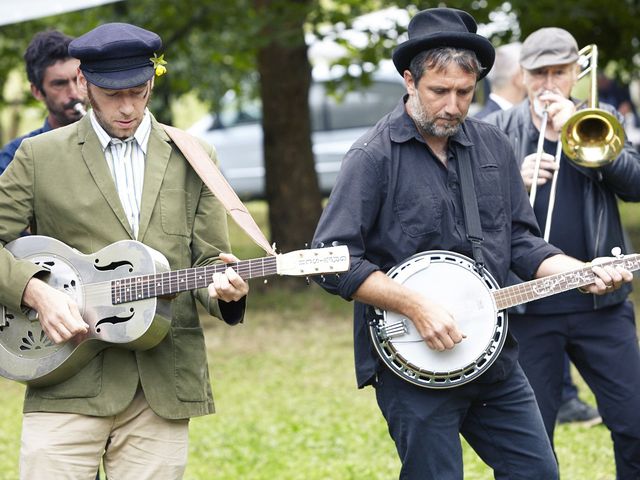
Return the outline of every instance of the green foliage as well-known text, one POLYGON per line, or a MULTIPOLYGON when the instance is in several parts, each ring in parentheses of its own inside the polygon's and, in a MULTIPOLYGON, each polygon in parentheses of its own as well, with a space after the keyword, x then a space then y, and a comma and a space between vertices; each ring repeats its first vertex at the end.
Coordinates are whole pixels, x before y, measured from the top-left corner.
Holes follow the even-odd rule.
MULTIPOLYGON (((421 9, 441 5, 437 2, 398 0, 352 0, 312 1, 282 0, 272 1, 266 11, 256 10, 264 1, 241 0, 234 2, 213 2, 201 0, 139 0, 119 2, 91 9, 0 27, 0 87, 5 83, 9 70, 22 67, 22 54, 30 38, 35 32, 45 28, 57 28, 71 35, 78 35, 102 23, 113 21, 130 22, 158 32, 163 38, 169 73, 157 81, 155 111, 167 112, 168 101, 195 90, 200 99, 215 109, 224 93, 230 89, 247 96, 256 95, 256 51, 287 30, 279 27, 298 15, 297 9, 305 9, 307 21, 306 31, 320 38, 328 36, 346 48, 346 56, 335 61, 340 65, 361 65, 365 73, 364 82, 368 81, 368 73, 383 59, 388 59, 405 27, 397 24, 389 30, 367 32, 371 40, 365 48, 357 49, 339 37, 339 33, 351 27, 354 19, 360 15, 391 6, 405 8, 412 14, 421 9), (271 26, 270 36, 264 36, 264 26, 271 26)), ((511 30, 496 33, 493 39, 496 44, 523 37, 541 26, 558 26, 570 30, 582 45, 598 43, 603 65, 612 60, 619 72, 633 73, 633 55, 640 53, 640 15, 638 2, 631 0, 616 0, 603 9, 600 0, 573 2, 514 0, 508 3, 496 0, 449 0, 447 6, 464 9, 471 12, 479 23, 487 23, 495 10, 513 14, 518 20, 511 30)), ((347 86, 357 84, 352 76, 346 75, 347 86)))
POLYGON ((583 0, 579 2, 559 2, 555 0, 538 0, 534 2, 527 0, 509 1, 513 12, 517 16, 523 39, 537 28, 552 26, 564 28, 573 34, 581 47, 594 43, 598 45, 601 60, 600 67, 612 61, 617 74, 626 77, 637 73, 637 67, 633 59, 640 51, 640 4, 634 0, 616 0, 607 3, 605 9, 601 0, 583 0))

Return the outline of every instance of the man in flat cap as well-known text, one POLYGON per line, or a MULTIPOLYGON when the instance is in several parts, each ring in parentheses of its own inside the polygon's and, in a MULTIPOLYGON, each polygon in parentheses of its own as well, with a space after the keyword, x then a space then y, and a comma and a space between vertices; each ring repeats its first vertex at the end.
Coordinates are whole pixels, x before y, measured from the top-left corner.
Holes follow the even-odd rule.
MULTIPOLYGON (((591 165, 579 165, 570 160, 562 148, 563 126, 585 106, 570 96, 580 70, 578 45, 571 33, 559 28, 542 28, 529 35, 523 43, 520 62, 528 98, 510 110, 493 114, 485 118, 507 134, 520 167, 520 174, 529 191, 535 183, 534 208, 540 228, 547 232, 550 243, 582 261, 608 255, 617 246, 627 253, 617 200, 640 202, 640 155, 628 141, 620 142, 621 149, 612 162, 603 161, 603 156, 593 156, 591 165), (534 176, 538 145, 542 145, 537 181, 534 176), (549 201, 554 190, 555 202, 549 201)), ((510 327, 520 345, 519 360, 534 390, 548 436, 552 440, 557 414, 561 404, 564 351, 568 352, 570 358, 595 395, 602 419, 612 433, 618 478, 640 478, 640 358, 633 305, 627 300, 632 286, 625 285, 618 289, 610 288, 605 295, 598 297, 575 290, 527 304, 525 310, 510 316, 510 327)), ((620 116, 611 105, 600 104, 599 108, 623 122, 620 116)))
MULTIPOLYGON (((157 56, 162 44, 157 34, 129 24, 115 23, 102 25, 71 42, 69 52, 80 61, 78 76, 80 91, 90 99, 91 111, 79 122, 24 141, 0 182, 0 303, 15 311, 31 307, 44 333, 40 339, 45 347, 74 343, 92 333, 80 314, 83 307, 74 301, 96 291, 71 281, 64 289, 77 292, 73 298, 43 282, 48 265, 16 258, 3 245, 15 239, 28 224, 33 233, 52 237, 81 252, 92 253, 123 239, 136 240, 165 255, 171 270, 237 260, 229 252, 225 209, 206 187, 185 158, 147 109, 154 83, 154 66, 162 66, 157 56)), ((224 274, 214 273, 210 286, 178 294, 173 300, 157 298, 157 309, 170 311, 170 330, 156 345, 144 352, 108 347, 74 368, 79 370, 68 379, 49 386, 27 386, 19 473, 23 479, 46 479, 93 478, 102 457, 108 479, 182 479, 187 459, 189 418, 214 412, 203 334, 194 301, 199 300, 210 314, 232 324, 242 321, 248 285, 229 267, 224 274)), ((131 258, 138 258, 126 248, 119 259, 116 249, 85 266, 95 272, 111 272, 112 278, 130 275, 131 258)), ((139 327, 125 323, 141 309, 154 320, 154 308, 135 303, 95 324, 96 331, 119 325, 132 330, 139 327)), ((3 324, 2 334, 9 335, 12 329, 10 321, 3 324)), ((213 161, 217 160, 212 149, 204 145, 213 161)), ((56 248, 45 242, 43 248, 56 248)))
MULTIPOLYGON (((507 330, 504 314, 497 312, 485 285, 504 286, 510 266, 525 278, 537 278, 585 266, 583 262, 567 256, 542 240, 508 141, 498 129, 482 121, 466 117, 478 80, 486 76, 494 61, 494 49, 489 41, 476 33, 476 22, 467 12, 446 8, 434 8, 417 13, 408 26, 408 40, 396 47, 392 58, 408 90, 396 107, 353 145, 343 160, 340 174, 313 238, 315 246, 335 242, 348 245, 351 257, 351 271, 322 284, 328 291, 354 301, 355 358, 358 386, 374 385, 376 397, 402 462, 400 479, 463 479, 461 433, 499 479, 557 479, 557 467, 532 391, 517 361, 517 347, 507 330)), ((592 294, 605 292, 605 282, 618 287, 632 278, 630 271, 593 267, 595 282, 586 287, 592 294)))

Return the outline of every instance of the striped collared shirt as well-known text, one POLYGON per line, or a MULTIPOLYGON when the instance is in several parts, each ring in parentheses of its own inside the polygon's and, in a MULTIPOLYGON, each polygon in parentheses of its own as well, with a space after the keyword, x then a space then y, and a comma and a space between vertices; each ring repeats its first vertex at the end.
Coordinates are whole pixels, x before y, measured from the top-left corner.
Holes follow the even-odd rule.
POLYGON ((120 199, 135 238, 137 238, 138 232, 145 164, 145 160, 151 127, 151 120, 149 111, 145 110, 143 119, 133 136, 123 140, 112 138, 97 121, 93 110, 90 110, 90 120, 100 142, 120 199))

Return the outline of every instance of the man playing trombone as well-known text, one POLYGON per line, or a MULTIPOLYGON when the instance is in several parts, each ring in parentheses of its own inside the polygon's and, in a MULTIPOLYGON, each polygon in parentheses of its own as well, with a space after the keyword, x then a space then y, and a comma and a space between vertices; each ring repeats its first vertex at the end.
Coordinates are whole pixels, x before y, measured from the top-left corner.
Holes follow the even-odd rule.
MULTIPOLYGON (((597 106, 594 94, 586 111, 570 94, 580 75, 578 43, 569 32, 558 28, 543 28, 533 33, 524 41, 520 58, 527 98, 510 110, 494 113, 485 119, 506 133, 521 164, 521 174, 541 228, 548 240, 567 254, 583 260, 611 255, 612 248, 619 247, 624 251, 624 235, 617 206, 617 199, 635 202, 640 201, 640 155, 624 137, 619 115, 608 105, 597 106)), ((553 441, 554 424, 561 401, 563 363, 565 350, 595 395, 603 420, 612 433, 618 478, 640 478, 640 358, 633 306, 627 299, 631 286, 627 284, 617 290, 599 297, 574 290, 527 304, 524 310, 510 316, 510 327, 520 344, 519 360, 534 390, 549 437, 553 441)), ((597 65, 597 48, 593 45, 589 68, 594 79, 597 65)))

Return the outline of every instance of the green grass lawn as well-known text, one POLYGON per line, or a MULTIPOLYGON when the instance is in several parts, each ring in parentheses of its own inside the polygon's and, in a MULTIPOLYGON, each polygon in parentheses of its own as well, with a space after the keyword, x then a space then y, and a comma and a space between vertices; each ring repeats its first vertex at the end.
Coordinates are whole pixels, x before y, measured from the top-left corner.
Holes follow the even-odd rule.
MULTIPOLYGON (((314 284, 295 294, 284 292, 273 282, 265 284, 254 281, 245 324, 233 328, 210 318, 204 318, 217 414, 191 420, 189 464, 185 478, 192 480, 361 480, 389 480, 397 477, 399 462, 371 388, 358 390, 355 385, 352 345, 351 305, 326 293, 314 284)), ((600 425, 589 429, 573 426, 559 426, 556 436, 556 445, 563 478, 569 480, 611 480, 615 478, 611 441, 607 429, 600 425)), ((0 480, 16 480, 20 436, 21 404, 24 387, 0 378, 3 407, 0 411, 0 480)), ((465 447, 465 480, 490 480, 493 475, 469 448, 465 447)), ((232 235, 237 252, 241 258, 262 256, 259 250, 234 229, 232 235)), ((639 209, 625 209, 624 215, 637 230, 639 209)), ((582 397, 593 404, 593 398, 580 378, 576 376, 582 397)), ((251 205, 260 223, 264 218, 264 209, 257 205, 251 205)))
MULTIPOLYGON (((397 479, 399 462, 374 398, 373 389, 357 390, 354 379, 350 305, 312 285, 300 293, 291 295, 266 287, 252 297, 245 325, 230 327, 214 319, 204 318, 217 414, 194 419, 191 424, 190 458, 185 479, 254 480, 375 480, 397 479)), ((557 439, 558 451, 565 479, 614 479, 614 471, 610 439, 605 427, 586 428, 559 427, 557 439)), ((0 411, 0 480, 17 479, 17 459, 19 448, 20 412, 23 386, 1 379, 3 407, 0 411)), ((465 448, 466 479, 492 479, 491 473, 470 449, 465 448)), ((587 391, 584 397, 591 401, 587 391)))

